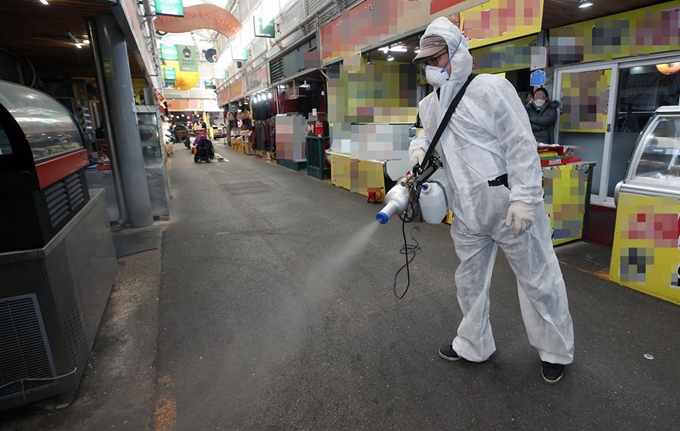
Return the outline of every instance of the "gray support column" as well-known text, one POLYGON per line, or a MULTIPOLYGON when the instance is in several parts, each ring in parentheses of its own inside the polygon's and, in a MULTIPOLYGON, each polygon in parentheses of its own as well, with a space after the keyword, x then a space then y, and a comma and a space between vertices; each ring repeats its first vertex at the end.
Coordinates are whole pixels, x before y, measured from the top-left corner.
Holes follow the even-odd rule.
POLYGON ((94 59, 97 85, 102 109, 102 115, 108 146, 108 154, 110 158, 112 175, 119 213, 118 225, 123 225, 127 224, 128 218, 128 214, 122 182, 119 159, 116 143, 114 138, 112 120, 111 122, 110 108, 104 75, 101 64, 100 45, 99 37, 95 27, 95 20, 86 20, 88 34, 94 59))
POLYGON ((115 141, 119 158, 120 170, 130 223, 135 227, 141 227, 153 224, 153 216, 136 115, 134 97, 126 43, 122 32, 113 16, 99 16, 95 18, 101 58, 109 104, 115 141))

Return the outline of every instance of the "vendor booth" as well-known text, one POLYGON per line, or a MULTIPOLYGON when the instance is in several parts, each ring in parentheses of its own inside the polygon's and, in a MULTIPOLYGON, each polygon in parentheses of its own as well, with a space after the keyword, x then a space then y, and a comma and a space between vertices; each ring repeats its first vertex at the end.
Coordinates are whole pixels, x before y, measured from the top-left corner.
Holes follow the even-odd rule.
POLYGON ((0 411, 77 390, 118 268, 102 190, 89 190, 83 170, 89 164, 83 133, 75 119, 63 105, 47 95, 27 87, 0 81, 0 198, 2 205, 0 212, 0 330, 0 411))
POLYGON ((658 108, 638 140, 624 180, 617 184, 615 194, 617 209, 616 225, 610 270, 611 279, 620 284, 680 305, 680 106, 658 108))

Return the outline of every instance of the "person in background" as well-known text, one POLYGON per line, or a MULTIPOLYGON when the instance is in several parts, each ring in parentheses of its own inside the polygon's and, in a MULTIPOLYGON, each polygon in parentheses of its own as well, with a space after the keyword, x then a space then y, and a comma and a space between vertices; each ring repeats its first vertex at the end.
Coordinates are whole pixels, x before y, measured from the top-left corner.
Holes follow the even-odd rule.
POLYGON ((537 88, 533 94, 533 101, 529 102, 526 107, 533 133, 538 143, 550 145, 554 145, 554 127, 557 120, 557 110, 559 106, 559 102, 549 100, 548 91, 544 88, 537 88))
MULTIPOLYGON (((537 349, 541 360, 541 373, 546 383, 555 384, 562 379, 566 365, 573 363, 574 335, 565 284, 551 239, 550 219, 545 212, 542 184, 542 172, 534 138, 526 111, 513 86, 508 80, 491 74, 479 74, 470 84, 435 147, 442 158, 444 171, 455 192, 450 206, 454 216, 450 231, 460 263, 455 274, 458 303, 463 317, 454 339, 439 349, 439 357, 448 361, 484 362, 495 352, 496 348, 490 320, 490 295, 491 281, 496 280, 497 287, 518 289, 519 304, 530 344, 537 349), (503 251, 518 281, 493 279, 493 269, 499 246, 503 251)), ((409 153, 411 165, 422 165, 428 149, 444 114, 473 71, 473 59, 460 29, 443 16, 429 24, 420 42, 420 51, 413 61, 424 65, 428 82, 436 89, 419 103, 419 115, 424 127, 410 143, 409 153)), ((454 280, 441 280, 454 286, 454 280)))
POLYGON ((525 105, 526 105, 532 102, 533 100, 533 95, 531 91, 525 95, 524 101, 525 105))

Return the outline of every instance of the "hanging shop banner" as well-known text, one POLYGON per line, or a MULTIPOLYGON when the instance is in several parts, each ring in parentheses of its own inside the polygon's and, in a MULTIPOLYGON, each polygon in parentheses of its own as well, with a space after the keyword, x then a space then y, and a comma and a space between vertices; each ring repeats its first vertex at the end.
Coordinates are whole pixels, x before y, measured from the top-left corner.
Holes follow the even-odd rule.
POLYGON ((205 89, 216 89, 216 87, 213 81, 204 81, 204 85, 205 89))
POLYGON ((228 38, 235 36, 243 27, 237 18, 223 8, 209 4, 199 4, 201 5, 192 6, 185 8, 183 17, 161 16, 157 16, 154 21, 154 25, 157 30, 170 33, 184 33, 204 29, 211 29, 216 31, 228 38))
POLYGON ((215 78, 223 80, 226 79, 226 70, 222 65, 218 64, 215 64, 213 68, 213 73, 215 78))
POLYGON ((610 267, 610 278, 617 283, 680 305, 680 204, 676 197, 649 197, 621 194, 617 205, 616 224, 610 267))
POLYGON ((558 65, 599 61, 610 61, 614 59, 677 50, 680 46, 680 1, 676 0, 662 4, 550 30, 550 65, 558 65))
POLYGON ((179 58, 179 67, 180 71, 187 72, 198 72, 198 62, 196 50, 196 47, 192 46, 182 45, 177 45, 177 54, 179 58))
POLYGON ((238 61, 244 61, 248 60, 248 55, 247 48, 244 46, 238 45, 234 42, 231 46, 232 54, 232 59, 238 61))
POLYGON ((378 45, 383 41, 391 38, 396 34, 403 34, 427 25, 437 17, 446 16, 457 24, 459 20, 459 12, 489 1, 487 0, 424 0, 420 1, 404 0, 369 0, 349 10, 345 10, 339 18, 325 26, 321 29, 322 47, 322 58, 325 62, 344 57, 353 57, 356 51, 366 47, 378 45), (362 31, 355 31, 358 27, 362 31))
POLYGON ((230 100, 234 100, 240 98, 244 96, 244 88, 243 81, 244 80, 240 79, 239 80, 233 83, 229 88, 229 94, 230 100))
POLYGON ((161 44, 160 48, 161 54, 161 58, 165 60, 177 60, 179 59, 176 46, 174 45, 161 44))
POLYGON ((184 17, 184 11, 183 4, 182 0, 154 0, 155 6, 156 15, 172 16, 177 17, 184 17))
POLYGON ((173 87, 175 84, 176 76, 176 72, 174 68, 163 68, 163 75, 164 77, 165 85, 169 87, 173 87))
POLYGON ((256 91, 266 87, 268 84, 267 80, 268 76, 268 66, 269 65, 265 64, 253 72, 248 75, 244 78, 245 82, 245 89, 246 95, 256 91))
POLYGON ((224 106, 228 104, 229 100, 229 89, 227 88, 219 93, 220 106, 224 106))
POLYGON ((468 40, 470 49, 486 46, 541 32, 544 0, 489 0, 489 1, 460 13, 461 29, 468 40))
POLYGON ((475 70, 479 73, 490 73, 494 74, 504 72, 521 69, 538 69, 537 65, 546 67, 547 50, 546 47, 537 47, 537 36, 528 37, 481 48, 471 51, 474 60, 475 70))

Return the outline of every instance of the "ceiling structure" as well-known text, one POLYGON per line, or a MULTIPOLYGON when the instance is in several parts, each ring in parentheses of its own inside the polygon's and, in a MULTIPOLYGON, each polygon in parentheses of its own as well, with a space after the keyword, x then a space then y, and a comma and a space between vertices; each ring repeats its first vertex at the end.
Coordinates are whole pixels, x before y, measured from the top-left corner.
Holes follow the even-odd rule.
MULTIPOLYGON (((101 15, 112 15, 111 9, 104 0, 46 0, 50 3, 46 6, 38 0, 6 0, 0 2, 0 48, 20 57, 27 57, 39 73, 60 74, 69 77, 95 76, 92 53, 86 43, 81 44, 82 48, 78 48, 70 37, 69 32, 79 41, 84 41, 87 37, 85 18, 101 15)), ((130 64, 132 76, 145 76, 137 61, 131 60, 130 64)), ((130 53, 130 43, 127 49, 130 53)))

